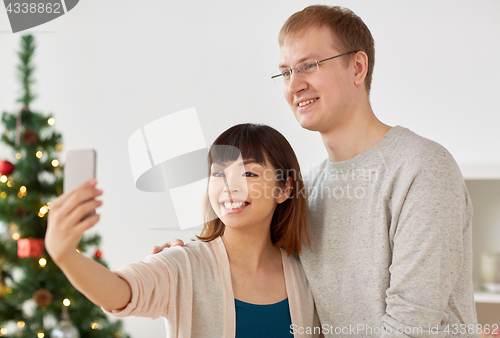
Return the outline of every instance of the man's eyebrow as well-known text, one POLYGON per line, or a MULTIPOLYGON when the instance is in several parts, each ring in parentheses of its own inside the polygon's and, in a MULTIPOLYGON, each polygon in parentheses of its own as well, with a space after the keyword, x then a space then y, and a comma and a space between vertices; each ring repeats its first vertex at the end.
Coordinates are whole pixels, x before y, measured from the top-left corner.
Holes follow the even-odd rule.
MULTIPOLYGON (((301 63, 309 59, 313 58, 317 58, 317 55, 315 54, 310 54, 298 60, 297 64, 301 63)), ((286 69, 291 68, 284 64, 280 64, 279 67, 281 69, 285 68, 286 69)))

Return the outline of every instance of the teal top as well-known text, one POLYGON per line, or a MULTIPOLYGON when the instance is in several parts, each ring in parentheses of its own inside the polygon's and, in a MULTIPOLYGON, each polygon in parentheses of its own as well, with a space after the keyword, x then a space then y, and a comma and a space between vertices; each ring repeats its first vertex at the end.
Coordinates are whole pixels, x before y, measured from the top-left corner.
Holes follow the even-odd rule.
POLYGON ((236 338, 253 338, 257 337, 266 338, 288 338, 293 337, 291 330, 291 319, 288 298, 275 304, 264 305, 252 304, 235 299, 236 321, 236 338))

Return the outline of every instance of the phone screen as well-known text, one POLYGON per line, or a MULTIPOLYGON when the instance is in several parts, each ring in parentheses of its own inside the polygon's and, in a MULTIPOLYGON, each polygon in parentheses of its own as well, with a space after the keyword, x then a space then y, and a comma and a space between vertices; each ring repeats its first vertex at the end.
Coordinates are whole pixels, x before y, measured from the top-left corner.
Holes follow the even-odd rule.
POLYGON ((63 193, 69 192, 85 182, 96 177, 96 151, 92 149, 84 149, 82 150, 78 150, 68 151, 66 155, 66 162, 64 168, 63 193))
MULTIPOLYGON (((63 193, 68 193, 80 185, 89 180, 96 177, 96 151, 92 149, 80 150, 68 151, 66 155, 66 160, 64 168, 63 193)), ((82 220, 96 213, 94 209, 93 211, 86 215, 82 220)))

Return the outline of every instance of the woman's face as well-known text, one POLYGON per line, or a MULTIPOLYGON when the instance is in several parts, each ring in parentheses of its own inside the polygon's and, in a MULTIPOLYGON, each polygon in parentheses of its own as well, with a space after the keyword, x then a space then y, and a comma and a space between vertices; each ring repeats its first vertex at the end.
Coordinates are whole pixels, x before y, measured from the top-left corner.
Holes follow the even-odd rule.
POLYGON ((260 227, 269 228, 276 206, 281 201, 283 194, 282 190, 278 185, 276 179, 276 171, 268 162, 260 164, 251 159, 242 160, 241 157, 234 162, 214 163, 211 168, 211 174, 209 182, 209 198, 212 208, 225 225, 226 229, 231 228, 240 229, 250 227, 260 227))

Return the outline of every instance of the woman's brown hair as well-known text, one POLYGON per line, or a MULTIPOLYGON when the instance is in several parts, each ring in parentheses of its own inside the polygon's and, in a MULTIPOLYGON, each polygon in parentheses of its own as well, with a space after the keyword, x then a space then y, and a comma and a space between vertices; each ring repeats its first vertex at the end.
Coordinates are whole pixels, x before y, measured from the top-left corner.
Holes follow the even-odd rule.
MULTIPOLYGON (((247 123, 233 126, 221 134, 214 142, 208 156, 208 175, 211 176, 211 167, 213 163, 221 163, 236 160, 241 153, 243 160, 252 159, 261 164, 270 163, 277 172, 276 178, 280 187, 284 186, 289 177, 291 180, 291 193, 289 198, 276 207, 271 223, 271 239, 274 245, 281 247, 289 254, 301 252, 301 243, 309 245, 307 214, 307 204, 304 192, 304 187, 297 158, 292 148, 284 136, 272 127, 265 125, 247 123), (222 145, 232 147, 213 147, 222 145)), ((210 241, 222 235, 225 229, 225 225, 216 215, 210 204, 207 192, 204 202, 204 211, 205 221, 203 229, 198 239, 205 241, 210 241)))

